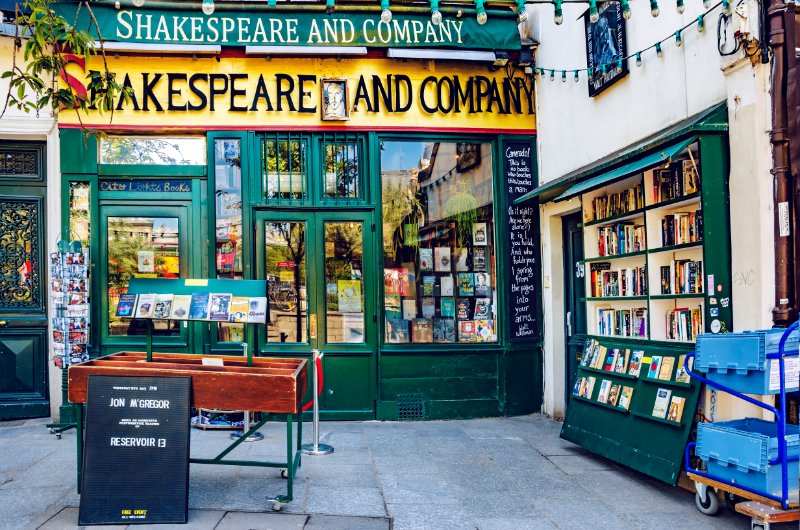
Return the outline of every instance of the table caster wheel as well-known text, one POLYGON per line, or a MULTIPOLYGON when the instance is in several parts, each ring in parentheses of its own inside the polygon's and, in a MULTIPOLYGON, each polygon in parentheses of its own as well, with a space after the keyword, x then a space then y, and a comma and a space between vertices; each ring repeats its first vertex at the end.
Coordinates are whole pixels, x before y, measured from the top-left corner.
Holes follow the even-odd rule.
POLYGON ((700 492, 697 492, 695 498, 696 506, 701 513, 711 516, 716 514, 719 509, 719 500, 715 491, 710 487, 705 490, 705 498, 702 498, 700 492))
POLYGON ((286 479, 288 479, 288 471, 285 467, 280 470, 280 474, 281 478, 286 479))

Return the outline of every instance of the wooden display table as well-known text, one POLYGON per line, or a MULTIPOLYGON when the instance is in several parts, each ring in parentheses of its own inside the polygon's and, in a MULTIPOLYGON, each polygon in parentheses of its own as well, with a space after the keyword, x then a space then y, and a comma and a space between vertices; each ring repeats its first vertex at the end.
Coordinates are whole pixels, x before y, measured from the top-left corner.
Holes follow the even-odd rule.
POLYGON ((121 352, 69 367, 69 400, 76 405, 78 433, 78 484, 80 490, 83 447, 83 407, 86 402, 88 379, 90 375, 123 376, 187 376, 192 378, 192 407, 201 408, 243 410, 267 413, 244 434, 213 459, 190 458, 190 463, 273 467, 286 469, 287 495, 274 497, 275 508, 279 509, 282 503, 292 501, 294 476, 300 463, 300 448, 302 436, 301 401, 306 391, 308 372, 306 360, 290 358, 261 358, 230 356, 129 352, 121 352), (271 415, 285 415, 287 428, 287 456, 285 462, 266 462, 223 459, 226 455, 267 422, 271 415), (294 417, 298 418, 296 443, 292 442, 294 417))

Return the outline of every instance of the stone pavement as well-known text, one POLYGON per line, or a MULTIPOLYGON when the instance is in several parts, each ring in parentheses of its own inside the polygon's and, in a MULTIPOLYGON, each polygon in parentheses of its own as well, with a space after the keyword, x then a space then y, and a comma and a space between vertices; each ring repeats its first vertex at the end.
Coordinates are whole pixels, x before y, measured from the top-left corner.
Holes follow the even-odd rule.
MULTIPOLYGON (((198 465, 190 466, 190 522, 177 528, 208 529, 323 529, 327 530, 420 529, 534 530, 539 529, 750 529, 750 520, 723 507, 717 517, 704 516, 695 507, 693 494, 661 483, 596 456, 558 437, 561 424, 539 414, 521 417, 419 422, 323 422, 321 442, 335 446, 333 455, 304 457, 295 486, 295 499, 276 514, 266 499, 285 492, 286 483, 275 469, 198 465)), ((75 487, 75 431, 66 431, 60 441, 48 432, 43 419, 0 423, 0 529, 40 528, 47 529, 76 528, 79 499, 75 487)), ((266 440, 244 444, 231 455, 235 458, 267 457, 280 460, 285 424, 276 422, 261 429, 266 440)), ((211 457, 228 443, 228 432, 191 430, 192 457, 211 457)), ((304 439, 310 439, 310 424, 305 424, 304 439)))

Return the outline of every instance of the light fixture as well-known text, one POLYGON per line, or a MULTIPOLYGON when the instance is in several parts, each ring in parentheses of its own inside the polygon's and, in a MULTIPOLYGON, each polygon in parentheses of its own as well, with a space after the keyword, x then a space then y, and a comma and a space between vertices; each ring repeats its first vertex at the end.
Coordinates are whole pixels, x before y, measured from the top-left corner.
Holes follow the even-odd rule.
POLYGON ((439 25, 442 21, 442 15, 439 9, 439 0, 431 0, 431 20, 434 25, 439 25))
POLYGON ((704 32, 704 17, 705 16, 701 15, 697 17, 697 29, 700 33, 704 32))
POLYGON ((599 13, 597 5, 597 0, 589 0, 589 18, 591 23, 597 23, 599 19, 599 13))
POLYGON ((533 62, 532 53, 529 48, 524 48, 520 50, 517 64, 521 67, 530 66, 533 62))
POLYGON ((477 16, 476 16, 478 24, 483 25, 487 23, 488 17, 484 6, 485 0, 474 0, 476 7, 477 12, 477 16))
POLYGON ((707 9, 708 9, 711 3, 711 0, 703 0, 703 7, 707 9))
POLYGON ((624 59, 620 58, 617 63, 617 73, 622 73, 623 71, 623 60, 624 59))
POLYGON ((567 78, 566 77, 566 70, 562 70, 562 82, 565 83, 566 83, 567 78))
POLYGON ((146 0, 132 0, 132 3, 134 7, 140 8, 144 5, 145 1, 146 0))
POLYGON ((682 45, 682 39, 680 30, 679 30, 675 32, 676 46, 679 47, 682 45))
POLYGON ((723 12, 727 14, 731 13, 730 1, 728 0, 722 0, 722 4, 723 12))
POLYGON ((214 0, 202 0, 201 8, 203 13, 210 16, 214 13, 215 9, 214 0))
POLYGON ((520 23, 526 22, 528 18, 528 14, 525 5, 525 0, 517 0, 517 7, 518 19, 520 23))
POLYGON ((576 83, 579 82, 579 71, 577 70, 575 70, 574 76, 574 80, 576 83))
POLYGON ((631 18, 631 14, 632 14, 628 0, 621 0, 622 15, 625 20, 629 20, 631 18))
POLYGON ((550 71, 550 81, 553 81, 555 76, 554 75, 554 71, 552 68, 550 71))
POLYGON ((391 22, 392 18, 392 14, 390 8, 390 0, 381 0, 381 12, 380 17, 381 21, 387 23, 391 22))
POLYGON ((677 8, 677 12, 680 14, 684 13, 685 9, 684 0, 677 0, 676 6, 677 8))
POLYGON ((641 67, 642 63, 642 61, 641 52, 637 52, 635 56, 635 62, 637 67, 641 67))
POLYGON ((333 14, 335 11, 335 0, 326 0, 326 14, 333 14))
POLYGON ((554 0, 554 5, 555 9, 554 14, 554 20, 555 24, 560 25, 562 24, 564 19, 563 14, 562 4, 563 0, 554 0))
POLYGON ((656 53, 659 58, 663 58, 663 54, 664 55, 661 47, 661 43, 656 43, 655 46, 656 53))
POLYGON ((120 8, 120 1, 118 0, 116 0, 114 6, 116 10, 119 10, 120 8))
POLYGON ((651 14, 653 17, 657 17, 660 13, 660 11, 658 5, 657 0, 650 0, 651 14))
POLYGON ((510 58, 508 53, 504 51, 494 51, 495 58, 490 68, 491 71, 494 71, 498 69, 506 66, 510 58))

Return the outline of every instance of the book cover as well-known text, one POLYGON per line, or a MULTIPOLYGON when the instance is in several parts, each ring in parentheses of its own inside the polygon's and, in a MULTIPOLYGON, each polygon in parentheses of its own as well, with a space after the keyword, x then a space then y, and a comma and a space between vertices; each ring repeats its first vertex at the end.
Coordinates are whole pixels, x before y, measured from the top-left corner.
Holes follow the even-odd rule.
POLYGON ((489 296, 489 291, 490 287, 489 283, 489 277, 488 273, 482 272, 478 272, 474 274, 474 296, 481 296, 485 297, 489 296))
POLYGON ((603 369, 603 364, 607 357, 608 349, 604 346, 600 344, 597 354, 594 359, 593 363, 591 367, 598 370, 603 369))
POLYGON ((460 320, 466 320, 470 318, 470 312, 471 306, 470 299, 460 298, 456 300, 456 318, 460 320))
POLYGON ((580 395, 580 391, 585 379, 584 377, 579 377, 581 378, 576 378, 575 384, 573 388, 572 395, 575 396, 580 395))
POLYGON ((476 337, 478 342, 495 342, 497 339, 492 319, 482 319, 480 320, 476 320, 476 337))
POLYGON ((644 352, 640 350, 638 351, 632 351, 631 358, 628 371, 628 375, 639 377, 640 373, 642 360, 644 352))
POLYGON ((602 346, 599 342, 595 341, 593 349, 589 360, 587 364, 588 367, 594 367, 597 361, 601 354, 601 350, 602 346))
POLYGON ((362 313, 362 301, 361 280, 338 280, 337 283, 338 310, 341 312, 354 313, 362 313))
POLYGON ((434 270, 433 253, 433 249, 429 248, 419 248, 419 260, 420 266, 419 270, 425 272, 432 271, 434 270))
POLYGON ((191 304, 192 295, 175 295, 173 299, 170 318, 174 320, 188 320, 191 304))
POLYGON ((119 297, 116 314, 116 317, 129 318, 133 316, 136 305, 137 299, 137 295, 133 294, 123 294, 119 297))
POLYGON ((456 248, 455 253, 455 270, 458 272, 465 271, 469 271, 469 250, 466 246, 462 248, 456 248))
POLYGON ((597 401, 601 403, 606 403, 608 400, 609 393, 612 383, 610 380, 605 379, 602 380, 598 396, 597 401))
POLYGON ((408 269, 404 268, 386 268, 384 271, 384 290, 385 294, 389 294, 403 296, 407 296, 409 289, 409 276, 408 269))
POLYGON ((152 318, 155 308, 155 294, 140 294, 138 297, 136 312, 136 318, 152 318))
POLYGON ((415 343, 429 343, 433 342, 433 338, 432 319, 418 318, 413 320, 412 325, 412 341, 415 343))
POLYGON ((487 271, 487 247, 475 247, 473 250, 473 270, 478 271, 487 271))
MULTIPOLYGON (((687 355, 680 355, 678 362, 678 366, 676 372, 675 381, 677 382, 689 384, 691 382, 690 377, 685 367, 686 359, 687 355)), ((691 370, 693 366, 693 358, 689 358, 689 370, 691 370)))
POLYGON ((463 321, 459 321, 459 342, 477 342, 477 326, 475 321, 471 320, 465 320, 463 321))
POLYGON ((249 305, 247 323, 259 323, 264 324, 266 321, 268 305, 268 301, 266 297, 251 297, 249 300, 249 305))
POLYGON ((657 392, 652 414, 652 416, 663 419, 665 418, 668 411, 671 394, 671 390, 659 388, 657 392))
POLYGON ((402 319, 386 319, 386 343, 409 343, 409 321, 402 319))
POLYGON ((439 280, 440 282, 440 296, 454 296, 454 280, 452 274, 448 274, 446 275, 440 276, 439 280))
POLYGON ((603 369, 607 371, 611 371, 613 369, 617 355, 618 350, 614 348, 609 348, 607 354, 604 365, 603 364, 603 369))
POLYGON ((230 316, 229 321, 232 322, 242 323, 247 322, 248 313, 249 311, 249 297, 232 296, 230 304, 230 316))
POLYGON ((623 349, 618 351, 619 353, 615 361, 614 372, 624 374, 626 371, 628 365, 631 349, 623 349))
POLYGON ((617 384, 613 384, 609 390, 607 404, 614 406, 617 406, 618 401, 620 394, 621 389, 621 385, 617 384))
POLYGON ((621 391, 618 406, 625 410, 629 410, 633 394, 634 388, 629 386, 624 386, 621 391))
POLYGON ((455 299, 451 297, 442 297, 440 300, 440 313, 441 317, 446 318, 455 318, 456 314, 455 303, 455 299))
POLYGON ((412 299, 403 299, 402 302, 402 311, 403 319, 411 321, 417 317, 417 311, 416 300, 412 299))
POLYGON ((486 246, 488 241, 487 223, 483 222, 479 223, 473 223, 473 246, 486 246))
POLYGON ((432 275, 422 275, 421 292, 421 296, 433 296, 436 277, 432 275))
POLYGON ((679 423, 682 421, 682 417, 684 409, 686 399, 684 397, 672 396, 667 417, 668 420, 679 423))
POLYGON ((392 294, 385 294, 385 314, 386 318, 391 319, 396 319, 401 318, 402 314, 401 303, 401 299, 400 295, 392 294))
POLYGON ((455 320, 451 318, 433 318, 433 336, 434 342, 445 343, 450 343, 455 342, 455 320))
POLYGON ((580 366, 587 367, 594 348, 594 339, 587 339, 584 346, 581 359, 580 366))
POLYGON ((661 367, 659 371, 658 378, 660 380, 670 381, 672 378, 672 374, 675 361, 675 357, 663 356, 661 363, 661 367))
POLYGON ((189 319, 194 320, 208 320, 209 293, 201 292, 194 292, 192 295, 189 313, 189 319))
POLYGON ((173 294, 157 294, 156 296, 153 317, 155 319, 169 319, 171 313, 171 309, 173 301, 173 294))
POLYGON ((646 378, 653 379, 657 379, 660 370, 662 357, 660 356, 651 356, 651 362, 649 366, 649 370, 646 378))
POLYGON ((431 297, 423 297, 421 301, 421 310, 423 318, 433 318, 435 315, 435 298, 431 297))
POLYGON ((435 271, 440 272, 447 272, 451 271, 452 267, 451 250, 449 247, 435 247, 434 251, 435 267, 435 271))
POLYGON ((469 272, 458 273, 458 292, 459 296, 474 296, 474 277, 473 273, 469 272))
POLYGON ((580 397, 586 397, 588 386, 588 377, 581 377, 577 394, 580 397))
POLYGON ((586 394, 587 395, 583 396, 590 400, 593 394, 593 390, 595 385, 596 379, 594 376, 589 376, 591 377, 587 377, 587 383, 586 394))
POLYGON ((214 321, 228 321, 230 317, 230 304, 232 296, 231 294, 223 293, 211 293, 209 296, 209 320, 214 321))
POLYGON ((486 319, 491 317, 491 304, 489 298, 476 298, 475 301, 474 315, 473 316, 475 320, 482 319, 486 319))

